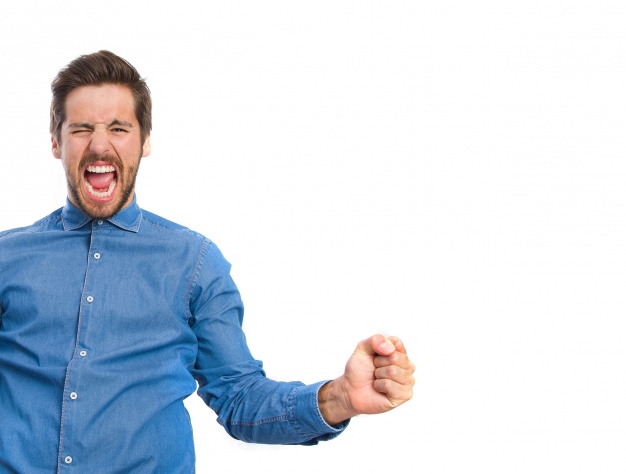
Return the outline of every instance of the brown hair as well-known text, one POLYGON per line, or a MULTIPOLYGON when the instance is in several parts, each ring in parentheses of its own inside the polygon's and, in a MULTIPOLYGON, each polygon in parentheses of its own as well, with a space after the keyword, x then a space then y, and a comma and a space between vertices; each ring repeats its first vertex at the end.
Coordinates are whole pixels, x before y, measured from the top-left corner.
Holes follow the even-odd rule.
POLYGON ((152 103, 149 89, 144 79, 140 77, 139 73, 129 62, 109 51, 102 50, 95 53, 80 56, 61 69, 51 84, 52 98, 50 113, 50 132, 60 141, 60 132, 62 124, 65 119, 65 102, 68 95, 71 91, 82 86, 91 85, 116 84, 126 86, 131 90, 135 104, 135 114, 139 124, 142 144, 152 128, 152 103))

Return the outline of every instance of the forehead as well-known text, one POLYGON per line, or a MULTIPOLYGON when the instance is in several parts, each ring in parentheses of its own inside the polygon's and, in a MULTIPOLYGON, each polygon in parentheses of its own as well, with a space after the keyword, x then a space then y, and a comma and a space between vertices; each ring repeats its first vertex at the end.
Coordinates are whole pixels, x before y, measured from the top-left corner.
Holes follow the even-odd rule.
POLYGON ((125 86, 113 84, 106 84, 95 86, 91 85, 78 87, 68 94, 65 104, 66 123, 81 122, 94 123, 109 123, 115 119, 127 121, 133 123, 137 123, 134 107, 134 100, 130 89, 125 86))

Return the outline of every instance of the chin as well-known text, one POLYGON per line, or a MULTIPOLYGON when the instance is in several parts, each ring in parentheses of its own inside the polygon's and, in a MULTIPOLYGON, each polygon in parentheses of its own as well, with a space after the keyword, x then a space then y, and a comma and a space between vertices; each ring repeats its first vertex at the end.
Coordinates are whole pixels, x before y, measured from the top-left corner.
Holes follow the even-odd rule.
POLYGON ((115 199, 112 201, 105 203, 97 203, 89 200, 81 196, 78 200, 78 204, 77 206, 83 213, 92 218, 103 219, 107 219, 112 217, 125 207, 126 202, 121 199, 115 199))

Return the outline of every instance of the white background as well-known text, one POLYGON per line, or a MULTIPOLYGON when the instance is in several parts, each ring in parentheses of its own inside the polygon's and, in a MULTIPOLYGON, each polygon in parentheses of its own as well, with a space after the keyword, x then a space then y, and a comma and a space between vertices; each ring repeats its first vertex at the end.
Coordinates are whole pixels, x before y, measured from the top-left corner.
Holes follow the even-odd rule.
POLYGON ((59 69, 78 55, 108 48, 132 62, 149 82, 154 102, 153 154, 143 161, 137 188, 140 206, 201 232, 215 241, 231 263, 246 306, 245 327, 253 354, 263 360, 270 377, 309 383, 339 375, 356 342, 376 332, 402 336, 417 367, 414 400, 389 414, 356 418, 342 437, 315 447, 251 446, 230 439, 195 394, 187 402, 194 425, 199 472, 297 472, 528 473, 626 473, 626 284, 626 3, 617 1, 363 1, 101 2, 4 1, 0 9, 0 171, 1 229, 30 223, 64 204, 65 186, 60 163, 51 156, 48 132, 49 83, 59 69))

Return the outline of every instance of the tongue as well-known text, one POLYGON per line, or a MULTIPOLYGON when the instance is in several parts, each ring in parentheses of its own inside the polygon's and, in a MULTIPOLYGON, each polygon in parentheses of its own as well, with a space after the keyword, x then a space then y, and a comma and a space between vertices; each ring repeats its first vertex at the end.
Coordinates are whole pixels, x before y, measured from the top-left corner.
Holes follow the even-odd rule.
POLYGON ((100 173, 94 173, 87 171, 86 174, 86 179, 91 185, 94 189, 108 189, 109 185, 113 181, 115 174, 114 172, 100 173))

